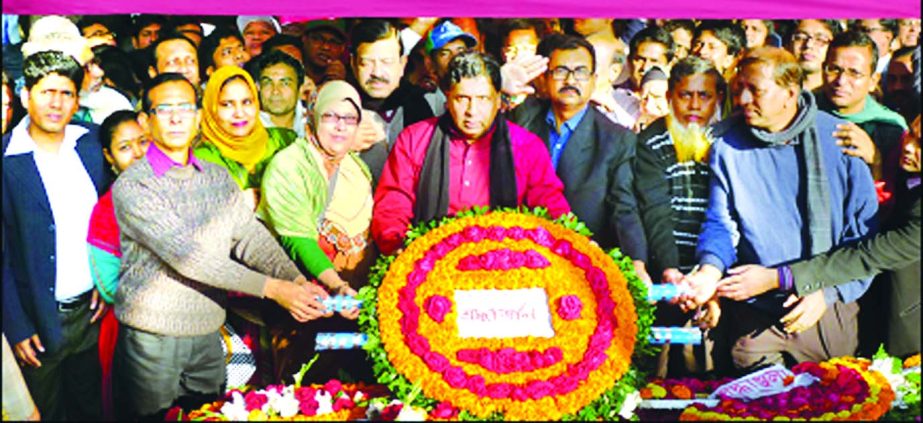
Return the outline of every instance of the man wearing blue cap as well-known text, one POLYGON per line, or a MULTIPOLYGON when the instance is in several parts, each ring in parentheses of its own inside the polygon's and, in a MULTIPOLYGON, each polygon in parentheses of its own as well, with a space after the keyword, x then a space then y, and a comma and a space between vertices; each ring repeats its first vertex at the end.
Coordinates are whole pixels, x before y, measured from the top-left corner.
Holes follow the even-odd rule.
MULTIPOLYGON (((426 41, 425 48, 426 53, 430 55, 437 78, 440 82, 448 70, 448 65, 454 57, 477 46, 477 39, 471 34, 464 31, 458 26, 447 19, 432 29, 426 41)), ((446 97, 441 87, 432 93, 428 93, 425 97, 436 117, 445 113, 445 105, 446 97)))

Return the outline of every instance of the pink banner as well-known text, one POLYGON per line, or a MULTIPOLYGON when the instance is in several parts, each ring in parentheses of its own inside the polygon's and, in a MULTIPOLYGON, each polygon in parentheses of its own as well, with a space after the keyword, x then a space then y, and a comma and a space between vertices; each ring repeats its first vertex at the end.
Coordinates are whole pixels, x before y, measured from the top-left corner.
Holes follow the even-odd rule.
POLYGON ((335 1, 287 0, 261 1, 243 0, 5 0, 2 7, 3 13, 18 14, 111 14, 138 13, 224 15, 287 15, 349 17, 391 17, 414 16, 463 17, 575 17, 656 18, 753 18, 776 19, 801 18, 902 18, 921 17, 920 0, 701 0, 697 1, 681 0, 634 1, 592 0, 357 0, 335 1))

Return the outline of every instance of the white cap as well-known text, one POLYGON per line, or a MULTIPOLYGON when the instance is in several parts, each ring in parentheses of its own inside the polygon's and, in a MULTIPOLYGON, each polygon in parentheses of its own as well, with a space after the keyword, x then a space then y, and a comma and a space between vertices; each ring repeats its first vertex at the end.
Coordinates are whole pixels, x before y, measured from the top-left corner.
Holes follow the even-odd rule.
POLYGON ((241 35, 249 24, 256 21, 261 21, 269 23, 275 28, 277 34, 281 32, 281 27, 277 20, 272 16, 239 16, 237 19, 237 25, 241 35))
POLYGON ((76 61, 82 65, 88 60, 89 45, 75 24, 68 19, 61 16, 52 15, 40 18, 31 27, 28 39, 21 48, 24 58, 43 51, 58 51, 73 57, 76 61))

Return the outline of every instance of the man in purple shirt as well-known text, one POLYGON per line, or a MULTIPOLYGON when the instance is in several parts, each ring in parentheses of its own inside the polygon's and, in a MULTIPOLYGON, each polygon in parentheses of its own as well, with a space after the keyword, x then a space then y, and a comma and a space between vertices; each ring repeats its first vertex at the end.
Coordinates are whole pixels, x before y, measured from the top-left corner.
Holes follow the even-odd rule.
POLYGON ((153 142, 146 155, 123 172, 112 189, 113 203, 121 234, 123 252, 114 312, 121 325, 114 364, 116 401, 122 419, 152 418, 161 419, 167 409, 177 403, 193 409, 222 393, 226 368, 218 331, 226 319, 227 290, 275 300, 300 323, 330 314, 315 298, 328 296, 321 288, 307 282, 266 228, 255 219, 241 192, 225 169, 196 159, 189 148, 201 122, 194 85, 178 73, 163 73, 154 78, 144 94, 141 123, 149 132, 153 142))
POLYGON ((439 117, 428 119, 407 127, 398 137, 385 165, 376 193, 371 230, 376 243, 384 254, 392 254, 401 247, 409 224, 434 220, 476 206, 505 207, 545 207, 555 217, 571 211, 563 193, 563 186, 556 174, 544 144, 537 136, 499 116, 500 102, 500 66, 494 59, 481 53, 471 52, 462 54, 453 59, 442 82, 443 89, 447 96, 446 113, 439 117))

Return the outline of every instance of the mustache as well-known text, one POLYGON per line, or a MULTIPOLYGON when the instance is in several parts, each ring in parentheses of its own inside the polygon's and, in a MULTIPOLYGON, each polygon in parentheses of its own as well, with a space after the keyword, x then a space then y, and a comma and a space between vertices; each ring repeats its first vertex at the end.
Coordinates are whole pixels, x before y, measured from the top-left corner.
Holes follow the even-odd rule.
POLYGON ((366 80, 366 84, 370 84, 374 82, 389 83, 391 81, 387 78, 375 76, 371 76, 366 80))
POLYGON ((580 89, 574 86, 568 85, 559 89, 558 93, 562 93, 562 94, 567 90, 573 90, 577 95, 581 95, 582 93, 580 89))

